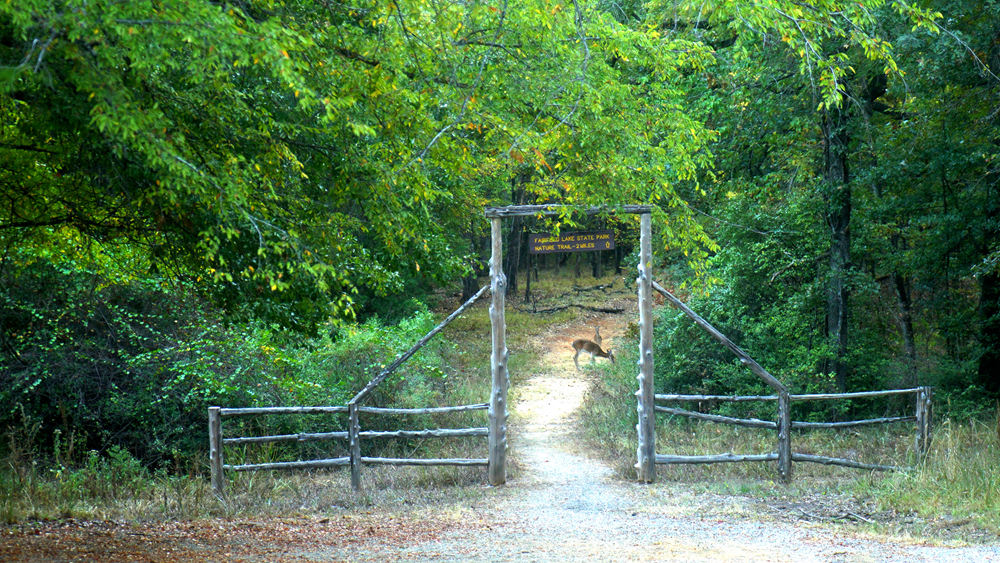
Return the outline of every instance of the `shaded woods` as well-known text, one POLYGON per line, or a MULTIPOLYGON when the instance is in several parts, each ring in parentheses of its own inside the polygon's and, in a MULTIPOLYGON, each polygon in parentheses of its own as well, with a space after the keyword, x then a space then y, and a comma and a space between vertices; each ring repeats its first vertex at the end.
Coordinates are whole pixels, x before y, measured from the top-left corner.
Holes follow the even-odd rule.
MULTIPOLYGON (((653 206, 655 275, 798 394, 933 385, 940 415, 974 419, 993 416, 1000 387, 1000 2, 954 1, 933 10, 876 0, 803 6, 796 2, 660 2, 376 3, 224 3, 182 0, 167 5, 127 2, 99 7, 46 0, 0 4, 0 424, 8 457, 55 467, 129 455, 147 468, 203 474, 206 405, 342 404, 433 321, 435 301, 480 288, 488 251, 484 205, 561 203, 573 206, 639 204, 653 206)), ((637 242, 632 218, 567 214, 546 219, 526 217, 504 222, 504 265, 511 294, 530 302, 532 277, 567 268, 596 278, 614 269, 632 283, 637 242), (602 228, 617 233, 613 254, 533 257, 526 250, 527 235, 602 228)), ((659 310, 655 339, 657 389, 708 395, 757 392, 761 384, 669 308, 659 310)), ((425 405, 468 391, 445 372, 456 367, 473 379, 474 362, 446 342, 428 352, 384 398, 425 405)), ((874 407, 849 404, 816 416, 842 417, 874 407)))

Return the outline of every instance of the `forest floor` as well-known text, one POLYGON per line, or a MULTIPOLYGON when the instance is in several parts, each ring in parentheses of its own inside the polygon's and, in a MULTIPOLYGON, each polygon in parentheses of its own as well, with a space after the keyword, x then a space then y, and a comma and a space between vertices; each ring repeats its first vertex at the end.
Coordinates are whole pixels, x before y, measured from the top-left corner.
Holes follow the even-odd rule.
POLYGON ((305 516, 213 519, 179 522, 138 523, 70 520, 26 523, 0 529, 0 561, 384 561, 388 560, 517 561, 608 560, 721 561, 1000 561, 1000 544, 962 545, 911 537, 876 536, 837 520, 850 520, 851 509, 839 509, 821 498, 801 500, 793 506, 741 496, 696 492, 679 483, 638 484, 623 479, 588 450, 580 436, 579 410, 597 375, 586 366, 590 359, 581 355, 581 372, 573 367, 571 341, 579 337, 592 338, 594 324, 599 324, 606 345, 623 331, 628 315, 598 315, 549 328, 540 369, 519 382, 511 409, 510 440, 512 467, 508 484, 427 503, 399 503, 393 506, 339 508, 305 516))

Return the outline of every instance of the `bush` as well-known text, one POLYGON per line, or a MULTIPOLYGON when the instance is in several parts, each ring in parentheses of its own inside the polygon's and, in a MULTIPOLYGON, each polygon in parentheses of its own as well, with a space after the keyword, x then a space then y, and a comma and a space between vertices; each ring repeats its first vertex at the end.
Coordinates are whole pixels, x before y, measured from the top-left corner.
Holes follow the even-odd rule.
MULTIPOLYGON (((312 338, 261 323, 234 324, 190 289, 182 286, 165 288, 151 282, 111 283, 101 277, 37 262, 21 268, 7 268, 0 280, 0 333, 4 347, 0 367, 0 426, 11 437, 17 429, 31 428, 30 452, 19 457, 34 457, 51 466, 89 463, 89 451, 127 451, 149 468, 202 458, 207 447, 206 420, 208 406, 342 405, 396 357, 436 324, 432 314, 417 300, 410 304, 417 312, 388 327, 374 317, 359 325, 328 326, 326 334, 312 338)), ((415 356, 373 394, 370 403, 400 406, 427 406, 438 402, 446 383, 442 353, 452 345, 438 338, 415 356)), ((315 420, 308 417, 260 417, 230 423, 234 432, 267 430, 285 433, 316 430, 315 420)), ((344 430, 344 420, 323 422, 332 430, 344 430)))
POLYGON ((163 289, 152 283, 111 284, 96 275, 65 271, 41 262, 18 269, 7 268, 0 281, 0 338, 4 344, 0 370, 0 427, 17 426, 25 416, 39 423, 39 452, 59 452, 71 459, 88 450, 107 450, 117 444, 148 464, 155 464, 180 453, 203 448, 204 422, 207 405, 215 403, 240 404, 275 403, 283 393, 279 373, 271 367, 266 347, 267 331, 245 327, 227 327, 222 316, 185 288, 163 289))

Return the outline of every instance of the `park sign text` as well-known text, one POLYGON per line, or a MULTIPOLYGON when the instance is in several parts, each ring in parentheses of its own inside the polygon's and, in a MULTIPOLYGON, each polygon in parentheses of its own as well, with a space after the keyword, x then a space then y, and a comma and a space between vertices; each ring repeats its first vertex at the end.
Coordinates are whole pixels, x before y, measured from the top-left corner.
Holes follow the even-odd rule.
POLYGON ((614 249, 613 231, 588 231, 582 232, 564 233, 558 236, 546 234, 531 234, 529 238, 529 252, 533 254, 541 254, 559 252, 574 252, 607 250, 614 249))

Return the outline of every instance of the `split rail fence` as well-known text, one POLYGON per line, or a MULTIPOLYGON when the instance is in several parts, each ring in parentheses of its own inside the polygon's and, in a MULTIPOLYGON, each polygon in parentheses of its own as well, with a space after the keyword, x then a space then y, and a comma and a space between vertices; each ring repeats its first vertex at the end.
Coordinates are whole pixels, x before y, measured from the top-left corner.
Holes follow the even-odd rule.
MULTIPOLYGON (((489 483, 498 486, 506 481, 508 357, 504 306, 507 281, 502 268, 501 220, 506 217, 556 215, 567 213, 566 205, 523 205, 485 209, 485 216, 491 220, 492 252, 490 262, 491 284, 483 288, 365 386, 346 406, 310 407, 209 408, 210 455, 213 490, 221 495, 225 486, 224 471, 309 468, 350 466, 352 487, 360 489, 360 474, 363 464, 422 465, 486 465, 489 483), (490 289, 491 295, 491 390, 488 403, 461 406, 418 409, 396 409, 361 405, 373 390, 430 339, 490 289), (441 437, 488 436, 488 458, 437 459, 365 457, 361 450, 362 440, 397 437, 441 437), (307 413, 348 414, 347 431, 248 437, 223 437, 221 420, 226 416, 307 413), (227 465, 222 461, 224 445, 285 441, 348 440, 348 455, 337 458, 255 464, 227 465), (483 428, 377 431, 362 431, 358 414, 427 414, 487 409, 489 426, 483 428)), ((639 366, 637 398, 637 478, 645 483, 655 481, 655 464, 754 461, 776 461, 781 479, 790 480, 792 461, 805 461, 871 469, 889 469, 893 467, 791 452, 791 431, 796 428, 834 428, 908 421, 917 422, 916 450, 922 456, 926 453, 931 433, 931 389, 927 387, 847 394, 813 395, 791 395, 784 384, 768 372, 729 339, 652 279, 651 205, 629 205, 610 208, 573 209, 592 215, 603 213, 640 214, 640 244, 637 281, 639 313, 639 366), (738 357, 740 361, 774 390, 774 395, 747 397, 712 396, 713 400, 726 401, 777 401, 776 422, 711 415, 657 405, 656 401, 702 400, 706 395, 654 395, 653 366, 652 293, 655 289, 738 357), (700 419, 777 430, 777 451, 747 455, 726 454, 699 456, 657 455, 655 448, 655 415, 659 412, 700 419), (915 416, 831 423, 811 423, 791 421, 791 401, 883 396, 913 392, 917 395, 915 416)))
POLYGON ((364 456, 361 447, 363 440, 398 438, 429 438, 488 437, 491 444, 496 441, 491 432, 492 422, 489 427, 382 431, 361 429, 360 414, 381 415, 427 415, 484 410, 491 410, 489 403, 423 408, 384 408, 361 405, 373 390, 438 333, 486 293, 490 286, 485 286, 376 376, 344 406, 301 406, 245 408, 226 408, 215 406, 209 408, 209 431, 211 478, 213 491, 218 495, 223 495, 226 483, 225 470, 242 471, 296 469, 311 469, 350 466, 352 487, 359 490, 362 465, 463 466, 491 466, 496 462, 488 458, 393 458, 364 456), (347 431, 258 436, 224 437, 222 422, 223 417, 255 415, 285 415, 289 414, 324 414, 347 415, 347 431), (341 440, 347 442, 348 455, 334 458, 232 465, 224 463, 224 446, 232 445, 295 441, 302 442, 317 440, 341 440))
POLYGON ((777 392, 773 395, 740 396, 655 394, 649 404, 653 412, 662 413, 718 423, 767 429, 777 431, 777 451, 760 454, 669 455, 653 454, 655 464, 698 464, 732 462, 777 461, 780 477, 786 481, 790 480, 793 461, 809 462, 871 470, 897 470, 899 466, 865 463, 856 460, 793 452, 791 448, 792 429, 837 429, 915 421, 916 431, 914 447, 919 460, 923 458, 929 447, 931 436, 933 391, 931 387, 847 393, 815 394, 790 394, 784 384, 775 378, 732 341, 654 280, 650 286, 736 355, 738 359, 777 392), (791 420, 790 406, 792 401, 831 400, 884 397, 906 394, 916 395, 914 415, 836 422, 804 422, 791 420), (657 405, 657 401, 661 402, 706 401, 731 402, 760 401, 777 401, 776 420, 744 419, 657 405))
MULTIPOLYGON (((788 395, 789 401, 830 400, 883 397, 908 394, 915 395, 915 415, 888 417, 836 422, 809 422, 791 421, 790 429, 838 429, 905 422, 916 422, 916 431, 914 447, 919 459, 924 456, 929 445, 932 389, 928 387, 917 388, 847 393, 788 395)), ((670 455, 656 455, 656 464, 693 464, 762 461, 778 461, 778 452, 760 454, 670 455)), ((780 424, 776 421, 748 418, 737 418, 657 405, 653 408, 657 412, 711 422, 737 426, 778 430, 780 424)), ((786 449, 790 451, 790 461, 810 462, 869 470, 899 470, 900 466, 880 464, 864 463, 856 460, 809 454, 791 451, 790 434, 779 435, 778 450, 786 449)), ((758 401, 779 401, 779 395, 754 396, 686 395, 666 394, 655 394, 655 400, 659 402, 700 401, 735 402, 758 401)))

